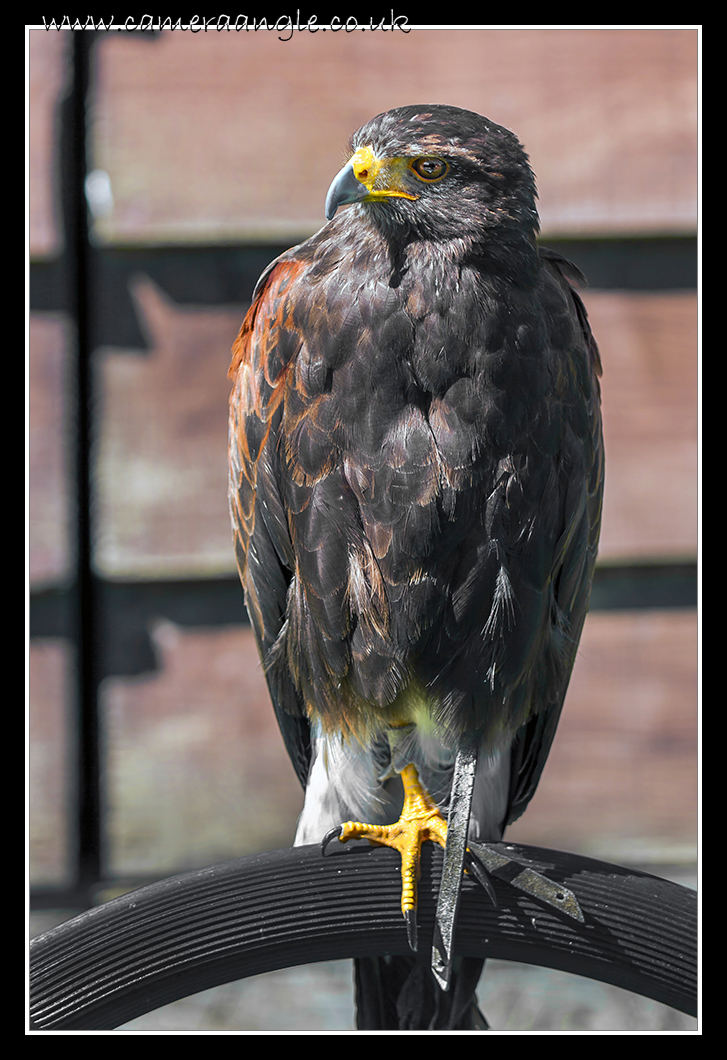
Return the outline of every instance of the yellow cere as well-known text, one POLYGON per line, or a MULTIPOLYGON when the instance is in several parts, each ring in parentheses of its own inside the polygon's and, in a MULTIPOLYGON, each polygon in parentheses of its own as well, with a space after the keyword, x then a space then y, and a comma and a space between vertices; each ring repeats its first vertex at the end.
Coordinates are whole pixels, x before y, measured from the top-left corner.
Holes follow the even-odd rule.
POLYGON ((371 201, 392 197, 399 197, 414 200, 420 197, 405 190, 405 182, 411 174, 411 159, 398 157, 378 159, 369 145, 358 149, 349 161, 356 177, 370 192, 362 201, 371 201))

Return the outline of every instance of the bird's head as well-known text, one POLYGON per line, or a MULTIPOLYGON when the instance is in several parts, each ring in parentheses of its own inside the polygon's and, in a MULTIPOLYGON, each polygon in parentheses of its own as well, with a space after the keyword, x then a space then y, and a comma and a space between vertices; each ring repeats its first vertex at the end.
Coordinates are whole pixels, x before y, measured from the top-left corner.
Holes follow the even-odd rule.
POLYGON ((331 183, 326 200, 326 216, 330 221, 343 204, 361 204, 371 219, 388 230, 404 229, 420 238, 448 240, 460 238, 487 239, 494 228, 515 230, 533 242, 538 229, 535 181, 523 148, 513 133, 473 112, 450 106, 424 105, 393 109, 375 117, 356 132, 350 141, 350 158, 331 183))

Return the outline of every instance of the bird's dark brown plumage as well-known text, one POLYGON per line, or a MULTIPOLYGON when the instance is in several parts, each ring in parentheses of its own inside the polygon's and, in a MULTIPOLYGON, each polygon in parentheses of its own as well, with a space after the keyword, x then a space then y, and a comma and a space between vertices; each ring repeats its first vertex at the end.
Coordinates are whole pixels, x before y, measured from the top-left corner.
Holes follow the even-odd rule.
MULTIPOLYGON (((343 764, 329 768, 330 793, 310 792, 306 804, 370 808, 370 815, 386 816, 397 793, 386 773, 386 729, 403 721, 417 726, 408 745, 433 793, 445 805, 453 756, 463 737, 476 733, 498 792, 492 809, 473 807, 474 833, 491 839, 524 810, 536 787, 553 738, 587 609, 599 531, 603 478, 598 353, 581 299, 570 282, 579 272, 558 255, 538 247, 534 180, 522 147, 511 133, 476 114, 447 106, 402 107, 375 118, 354 135, 351 150, 369 147, 376 158, 445 160, 447 175, 429 184, 397 161, 398 196, 359 201, 341 210, 318 234, 273 262, 262 276, 233 351, 230 425, 230 497, 239 569, 281 731, 302 784, 320 788, 322 774, 310 766, 324 750, 335 760, 340 735, 347 741, 343 764), (364 757, 371 761, 354 780, 349 766, 364 757)), ((311 841, 311 811, 302 818, 300 841, 311 841)))

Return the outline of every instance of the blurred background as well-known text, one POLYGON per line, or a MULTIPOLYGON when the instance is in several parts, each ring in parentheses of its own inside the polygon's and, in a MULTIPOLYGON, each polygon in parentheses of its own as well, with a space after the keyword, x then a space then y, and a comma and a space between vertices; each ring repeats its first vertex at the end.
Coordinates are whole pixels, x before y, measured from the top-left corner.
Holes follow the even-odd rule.
MULTIPOLYGON (((585 300, 602 355, 607 484, 601 551, 593 602, 556 741, 536 797, 507 837, 638 866, 687 884, 695 881, 697 831, 698 31, 691 29, 434 30, 326 32, 156 33, 28 32, 30 318, 29 323, 29 850, 32 934, 143 882, 221 860, 290 844, 303 797, 278 735, 234 568, 226 500, 226 433, 229 353, 259 273, 270 259, 322 226, 324 196, 354 129, 380 111, 410 103, 446 103, 472 109, 517 132, 538 177, 543 242, 567 254, 590 278, 585 300)), ((132 1022, 128 1029, 345 1030, 353 1027, 349 963, 276 973, 211 991, 132 1022)), ((494 962, 480 989, 481 1006, 499 1029, 692 1029, 695 1021, 631 995, 563 975, 494 962)))

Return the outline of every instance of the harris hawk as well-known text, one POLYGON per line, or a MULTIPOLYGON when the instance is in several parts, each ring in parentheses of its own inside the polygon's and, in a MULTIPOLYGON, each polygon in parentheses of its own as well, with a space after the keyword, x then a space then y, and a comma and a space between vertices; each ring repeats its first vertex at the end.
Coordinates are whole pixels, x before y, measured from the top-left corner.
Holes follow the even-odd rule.
POLYGON ((428 838, 445 845, 442 893, 449 891, 433 953, 356 961, 358 1028, 485 1029, 474 995, 483 961, 452 955, 452 936, 466 843, 497 841, 532 798, 553 740, 588 606, 601 517, 603 475, 598 352, 581 299, 569 281, 583 278, 562 256, 539 247, 535 181, 524 150, 512 132, 475 113, 450 105, 401 107, 376 116, 352 136, 348 161, 331 183, 326 202, 327 224, 313 237, 274 260, 261 276, 232 352, 230 417, 230 503, 239 573, 281 734, 306 795, 295 844, 363 837, 397 847, 402 853, 402 903, 412 951, 416 951, 416 880, 419 846, 428 838))

